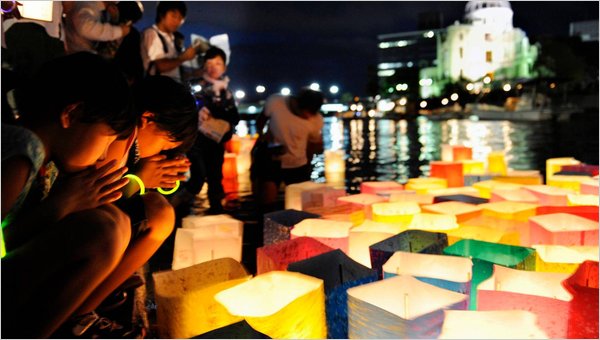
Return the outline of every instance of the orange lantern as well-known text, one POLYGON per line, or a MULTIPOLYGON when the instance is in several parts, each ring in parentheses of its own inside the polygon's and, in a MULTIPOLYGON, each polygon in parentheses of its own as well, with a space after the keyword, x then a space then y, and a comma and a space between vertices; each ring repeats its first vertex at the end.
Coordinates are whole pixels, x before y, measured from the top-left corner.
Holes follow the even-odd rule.
POLYGON ((223 178, 226 179, 230 179, 237 178, 237 167, 236 158, 237 158, 236 154, 230 153, 225 153, 224 157, 224 161, 222 169, 223 173, 223 178))
POLYGON ((598 195, 599 193, 599 180, 590 178, 581 182, 580 187, 580 193, 583 194, 598 195))
POLYGON ((472 148, 464 146, 454 145, 452 147, 453 161, 457 161, 470 160, 472 159, 472 148))
POLYGON ((506 175, 500 176, 496 176, 493 178, 495 181, 511 183, 527 185, 538 185, 543 184, 543 180, 542 176, 539 171, 535 170, 508 170, 506 175))
POLYGON ((581 162, 571 157, 563 157, 561 158, 551 158, 546 160, 546 181, 552 177, 555 173, 561 171, 562 166, 567 165, 577 165, 581 162))
POLYGON ((447 188, 448 186, 447 180, 444 178, 438 178, 432 177, 426 178, 420 177, 422 178, 410 178, 406 184, 405 187, 406 190, 414 190, 418 194, 427 194, 430 190, 447 188))
POLYGON ((481 197, 486 198, 491 198, 492 192, 496 190, 516 190, 521 188, 521 185, 510 183, 500 182, 492 180, 488 180, 484 181, 481 181, 473 184, 473 187, 479 191, 481 197))
POLYGON ((566 213, 578 216, 597 221, 599 221, 599 210, 598 206, 540 206, 536 208, 536 215, 541 215, 557 213, 566 213))
POLYGON ((451 162, 433 161, 430 162, 431 172, 431 177, 442 178, 446 179, 448 187, 461 187, 464 185, 462 163, 458 162, 451 162))
POLYGON ((493 191, 491 194, 490 202, 510 201, 515 202, 527 203, 532 204, 537 204, 539 201, 539 199, 529 191, 523 189, 509 190, 504 190, 498 189, 493 191))

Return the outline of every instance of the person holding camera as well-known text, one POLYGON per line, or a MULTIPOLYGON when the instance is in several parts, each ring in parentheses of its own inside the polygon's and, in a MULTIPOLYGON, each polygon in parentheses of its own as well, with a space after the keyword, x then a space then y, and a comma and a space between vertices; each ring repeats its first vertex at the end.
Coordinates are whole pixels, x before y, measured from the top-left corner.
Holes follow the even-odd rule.
POLYGON ((143 31, 142 35, 141 52, 144 68, 147 75, 164 75, 172 78, 181 83, 183 79, 183 75, 181 71, 181 66, 187 61, 194 59, 197 53, 196 48, 191 46, 184 50, 181 36, 178 31, 179 27, 183 24, 187 11, 187 7, 183 1, 162 1, 157 4, 155 24, 143 31))

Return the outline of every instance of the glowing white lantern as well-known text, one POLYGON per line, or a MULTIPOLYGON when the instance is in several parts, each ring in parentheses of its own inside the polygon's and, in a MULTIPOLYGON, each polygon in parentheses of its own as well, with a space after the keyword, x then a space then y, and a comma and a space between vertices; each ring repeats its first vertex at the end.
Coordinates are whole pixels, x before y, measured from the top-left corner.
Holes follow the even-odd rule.
POLYGON ((477 310, 525 310, 533 312, 537 316, 539 325, 550 338, 566 338, 567 332, 568 320, 564 315, 568 315, 569 305, 572 295, 563 287, 562 282, 568 278, 570 274, 562 273, 550 273, 520 270, 494 265, 494 272, 492 276, 480 284, 477 289, 478 299, 477 310))
POLYGON ((344 253, 348 253, 348 239, 350 230, 353 226, 351 222, 339 221, 320 219, 306 219, 295 225, 295 226, 291 231, 291 239, 305 236, 313 238, 334 249, 341 249, 344 253))
POLYGON ((326 184, 321 183, 317 183, 309 181, 293 184, 286 186, 285 193, 285 209, 289 209, 302 210, 301 195, 303 191, 315 189, 322 188, 326 187, 326 184))
POLYGON ((400 275, 405 275, 412 276, 422 281, 433 285, 442 288, 468 295, 470 294, 470 283, 472 276, 472 261, 465 257, 425 254, 397 251, 383 266, 384 279, 400 275))
POLYGON ((190 338, 203 333, 240 321, 240 317, 232 315, 224 308, 214 300, 214 294, 249 280, 251 278, 240 263, 230 258, 224 258, 195 265, 187 268, 171 271, 158 272, 152 274, 157 307, 157 321, 160 338, 190 338))
POLYGON ((532 244, 576 245, 587 245, 591 246, 598 245, 599 229, 598 222, 575 215, 563 213, 550 214, 537 216, 533 216, 529 218, 531 236, 530 236, 532 244))
POLYGON ((419 205, 415 202, 386 202, 384 203, 376 203, 372 205, 373 220, 377 222, 398 223, 404 226, 408 225, 412 219, 413 216, 421 211, 419 205))
POLYGON ((391 181, 383 181, 381 182, 362 182, 360 185, 360 189, 361 193, 366 194, 377 194, 382 191, 386 192, 393 191, 399 191, 403 190, 403 185, 397 182, 391 181))
POLYGON ((348 332, 349 338, 435 338, 439 335, 443 320, 443 310, 448 309, 457 309, 464 310, 467 306, 467 295, 436 287, 418 280, 413 277, 401 275, 384 280, 355 287, 348 289, 348 317, 349 325, 348 332))
POLYGON ((441 147, 441 160, 444 161, 453 161, 453 146, 448 144, 442 144, 441 147))
POLYGON ((371 206, 375 203, 385 202, 387 199, 383 197, 377 195, 369 194, 357 194, 338 198, 338 202, 343 203, 350 203, 354 210, 359 210, 364 212, 365 218, 370 219, 372 215, 372 210, 371 206))
POLYGON ((597 195, 574 195, 568 194, 567 197, 567 204, 570 206, 598 206, 599 204, 599 196, 597 195))
POLYGON ((351 229, 349 236, 349 257, 367 267, 371 269, 371 262, 369 248, 371 245, 377 243, 390 237, 399 234, 406 229, 399 224, 389 223, 383 223, 366 220, 362 224, 351 229))
POLYGON ((532 246, 536 251, 536 271, 547 272, 556 272, 573 274, 576 271, 580 264, 587 260, 599 262, 599 246, 573 246, 551 245, 534 245, 532 246))
POLYGON ((243 317, 252 328, 275 339, 294 339, 323 338, 327 336, 325 309, 325 298, 323 281, 307 275, 293 272, 272 271, 265 274, 259 275, 248 281, 216 294, 215 299, 220 303, 233 315, 243 317))
POLYGON ((447 202, 443 202, 430 205, 426 205, 422 207, 423 212, 437 214, 450 215, 455 216, 455 220, 460 223, 473 218, 478 217, 481 213, 481 208, 476 205, 462 202, 451 201, 447 202))
POLYGON ((232 218, 227 215, 217 215, 213 216, 189 216, 182 219, 182 228, 178 228, 176 232, 172 268, 174 270, 200 263, 216 259, 229 257, 241 262, 242 250, 243 222, 232 218))
POLYGON ((444 321, 439 339, 546 339, 549 337, 537 326, 537 316, 533 313, 526 311, 518 310, 504 311, 462 311, 446 310, 444 317, 444 321))
POLYGON ((327 183, 338 185, 343 185, 345 177, 345 154, 344 150, 327 150, 324 152, 325 170, 325 175, 327 183))

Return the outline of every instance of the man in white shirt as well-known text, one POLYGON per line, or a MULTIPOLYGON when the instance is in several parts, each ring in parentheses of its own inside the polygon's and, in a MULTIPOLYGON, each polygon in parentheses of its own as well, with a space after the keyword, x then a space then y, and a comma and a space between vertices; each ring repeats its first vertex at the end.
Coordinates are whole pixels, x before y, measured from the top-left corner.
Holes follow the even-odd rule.
POLYGON ((180 66, 185 62, 194 58, 197 55, 195 49, 191 46, 182 52, 177 49, 176 38, 175 34, 184 21, 187 10, 184 1, 160 1, 157 7, 155 25, 144 30, 142 34, 141 51, 144 68, 149 75, 154 75, 158 74, 170 77, 179 82, 182 82, 182 75, 180 71, 180 66))

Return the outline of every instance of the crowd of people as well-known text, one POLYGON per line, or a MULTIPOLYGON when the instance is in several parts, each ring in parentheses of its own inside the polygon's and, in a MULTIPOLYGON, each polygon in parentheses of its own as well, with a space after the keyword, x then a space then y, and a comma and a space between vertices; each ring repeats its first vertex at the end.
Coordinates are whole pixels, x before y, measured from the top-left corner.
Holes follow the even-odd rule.
MULTIPOLYGON (((43 21, 22 17, 17 2, 2 1, 2 202, 2 322, 2 336, 10 338, 62 337, 143 338, 146 330, 136 325, 125 327, 103 315, 102 306, 159 248, 175 227, 175 206, 189 207, 206 182, 211 214, 223 213, 222 169, 226 142, 230 139, 240 118, 226 75, 228 57, 222 49, 205 43, 184 48, 184 38, 178 31, 186 16, 187 8, 183 1, 158 2, 155 24, 139 33, 133 25, 143 16, 143 7, 140 1, 110 1, 52 2, 52 21, 43 21), (202 91, 193 94, 188 85, 193 81, 201 85, 202 91), (198 69, 186 67, 188 62, 197 59, 201 65, 198 69)), ((263 212, 272 206, 281 183, 289 184, 309 180, 311 155, 322 151, 322 118, 318 113, 324 98, 320 92, 304 89, 295 96, 271 96, 257 122, 259 134, 252 167, 253 189, 263 212)))

